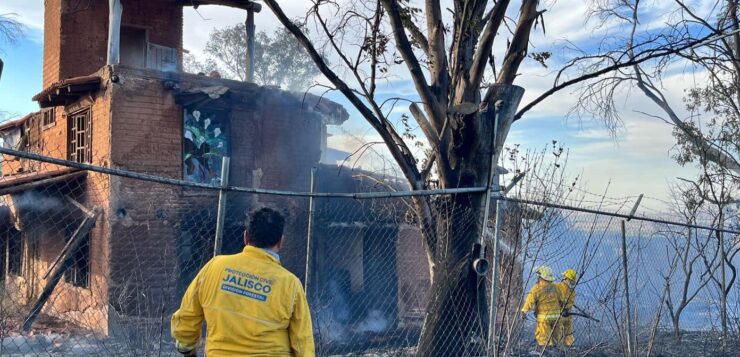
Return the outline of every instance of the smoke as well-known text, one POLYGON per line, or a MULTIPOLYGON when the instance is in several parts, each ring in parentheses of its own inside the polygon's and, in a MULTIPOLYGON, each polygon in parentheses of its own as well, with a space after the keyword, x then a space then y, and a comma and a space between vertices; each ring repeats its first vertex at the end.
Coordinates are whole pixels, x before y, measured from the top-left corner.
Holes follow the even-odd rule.
POLYGON ((62 209, 64 206, 63 202, 58 197, 48 196, 35 191, 27 191, 19 195, 13 195, 12 197, 14 206, 19 210, 47 211, 58 210, 62 209))
POLYGON ((166 62, 162 63, 159 69, 164 72, 178 72, 179 70, 177 64, 172 62, 166 62))
POLYGON ((356 331, 362 333, 379 333, 384 331, 388 329, 389 325, 389 321, 383 315, 381 311, 377 310, 371 310, 365 319, 357 325, 356 331))
POLYGON ((323 292, 322 297, 326 297, 327 300, 320 298, 320 307, 315 314, 315 324, 318 328, 322 342, 335 342, 344 340, 346 333, 346 327, 350 320, 351 315, 350 308, 345 295, 337 281, 332 280, 327 283, 327 289, 323 292))
POLYGON ((327 343, 337 342, 342 343, 350 343, 354 335, 368 334, 372 333, 377 334, 388 330, 390 326, 390 322, 384 315, 382 311, 375 309, 369 311, 364 319, 360 322, 353 318, 351 308, 348 302, 347 292, 341 288, 341 284, 334 280, 330 280, 322 295, 320 307, 314 311, 315 325, 319 333, 319 338, 322 342, 327 343))

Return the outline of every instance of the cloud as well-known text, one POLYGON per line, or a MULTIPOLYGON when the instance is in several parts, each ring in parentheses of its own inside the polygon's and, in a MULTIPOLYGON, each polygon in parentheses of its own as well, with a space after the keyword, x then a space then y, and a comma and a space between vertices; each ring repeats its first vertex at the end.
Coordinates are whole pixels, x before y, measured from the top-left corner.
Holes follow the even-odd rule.
POLYGON ((351 156, 342 164, 350 167, 379 172, 395 176, 401 177, 401 174, 381 138, 379 135, 373 132, 368 132, 364 134, 343 133, 332 134, 327 141, 328 147, 351 153, 351 156))
POLYGON ((675 144, 675 140, 672 135, 672 127, 661 121, 635 113, 631 113, 624 116, 625 130, 615 141, 608 138, 571 146, 570 169, 581 170, 588 181, 586 185, 587 190, 597 192, 604 187, 607 182, 611 182, 609 196, 628 196, 644 193, 666 199, 670 193, 667 183, 680 176, 689 177, 695 175, 696 169, 689 167, 681 167, 671 158, 671 151, 675 144))
POLYGON ((0 14, 17 14, 17 20, 28 27, 37 30, 43 30, 44 22, 44 0, 5 0, 0 3, 0 14))
POLYGON ((25 27, 24 36, 28 39, 39 45, 43 45, 43 32, 44 10, 44 4, 42 0, 5 0, 0 3, 0 15, 11 15, 25 27))
POLYGON ((612 135, 611 131, 605 128, 598 129, 592 128, 594 129, 579 130, 574 133, 572 137, 580 139, 587 139, 602 140, 611 139, 612 135))
MULTIPOLYGON (((191 7, 184 7, 183 15, 184 17, 183 40, 185 48, 195 53, 202 53, 208 40, 209 35, 213 30, 220 29, 242 23, 246 20, 246 11, 224 6, 203 5, 196 10, 191 7)), ((264 31, 270 33, 281 27, 280 23, 267 6, 262 2, 262 12, 255 14, 255 26, 258 31, 264 31)), ((283 11, 291 18, 304 17, 312 2, 307 0, 280 1, 283 11)))
MULTIPOLYGON (((524 147, 540 149, 553 138, 567 143, 571 153, 569 168, 574 173, 583 172, 589 183, 587 189, 600 192, 611 179, 612 193, 631 195, 643 192, 664 198, 667 194, 666 182, 677 176, 693 176, 693 168, 681 168, 670 158, 670 151, 674 143, 670 126, 656 119, 645 116, 637 111, 660 114, 660 109, 628 84, 617 96, 624 122, 624 129, 615 140, 597 118, 585 117, 580 120, 566 120, 565 115, 578 99, 572 88, 560 91, 535 107, 512 127, 506 144, 520 143, 524 147)), ((548 0, 541 2, 540 8, 548 9, 544 15, 546 34, 540 26, 533 32, 531 52, 548 50, 554 55, 546 69, 530 59, 525 60, 516 83, 526 89, 522 105, 529 103, 552 86, 556 69, 569 54, 564 48, 564 38, 583 48, 592 49, 606 36, 624 36, 619 25, 613 23, 594 31, 592 23, 585 23, 589 4, 582 0, 548 0)), ((184 11, 183 43, 186 49, 197 54, 202 53, 210 33, 214 30, 244 22, 246 15, 244 11, 221 6, 201 6, 197 11, 187 6, 184 11)), ((378 136, 340 94, 330 93, 329 98, 347 106, 351 114, 351 120, 343 126, 345 132, 336 132, 329 140, 329 146, 349 152, 360 150, 363 144, 381 140, 378 136)), ((687 69, 684 63, 674 61, 666 71, 667 76, 661 83, 670 102, 682 117, 688 115, 683 108, 682 98, 684 89, 697 83, 702 83, 703 77, 684 74, 687 69)), ((43 29, 43 0, 1 0, 0 13, 17 13, 19 19, 40 42, 43 29)), ((378 82, 377 96, 418 99, 414 84, 410 81, 405 64, 390 68, 390 79, 378 82)), ((361 167, 388 171, 393 166, 384 145, 375 145, 357 161, 361 167)), ((644 28, 659 28, 666 21, 665 15, 676 5, 667 1, 652 1, 644 19, 644 28)), ((303 17, 311 4, 311 0, 281 0, 280 4, 289 17, 303 17)), ((257 30, 271 32, 281 26, 270 10, 263 3, 263 11, 256 15, 257 30)), ((497 59, 503 58, 507 39, 512 36, 503 27, 493 49, 497 59)), ((713 12, 706 1, 692 0, 688 4, 700 13, 713 12)), ((394 117, 407 110, 407 105, 401 103, 392 110, 394 117)), ((513 4, 508 15, 515 19, 518 15, 519 7, 513 4)), ((444 0, 442 6, 451 8, 451 0, 444 0)), ((420 0, 414 0, 414 5, 424 7, 420 0)), ((328 84, 323 77, 320 82, 328 84)))

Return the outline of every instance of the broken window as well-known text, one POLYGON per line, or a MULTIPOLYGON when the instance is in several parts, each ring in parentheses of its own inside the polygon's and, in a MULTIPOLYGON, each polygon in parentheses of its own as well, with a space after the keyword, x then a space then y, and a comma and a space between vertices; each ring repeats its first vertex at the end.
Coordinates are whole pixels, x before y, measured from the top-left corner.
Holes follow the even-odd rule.
MULTIPOLYGON (((90 234, 87 233, 75 251, 71 253, 72 255, 72 261, 69 267, 64 274, 64 278, 66 282, 75 286, 86 288, 88 288, 90 283, 90 234)), ((66 241, 69 242, 73 235, 77 227, 68 226, 66 234, 66 241)))
POLYGON ((43 110, 42 111, 42 125, 44 129, 45 129, 54 125, 55 123, 55 111, 53 107, 51 108, 47 108, 43 110))
MULTIPOLYGON (((41 115, 34 114, 23 123, 23 128, 20 139, 19 146, 20 150, 31 153, 40 154, 42 145, 42 134, 41 115)), ((21 168, 21 172, 33 172, 41 168, 41 163, 35 160, 24 158, 20 158, 21 168)))
POLYGON ((147 34, 146 29, 127 26, 121 26, 120 37, 120 63, 123 65, 138 68, 145 68, 147 61, 147 34))
POLYGON ((87 108, 69 115, 68 122, 68 144, 69 142, 68 152, 69 160, 82 163, 90 163, 92 158, 91 145, 91 121, 90 108, 87 108))
POLYGON ((184 124, 183 131, 184 135, 183 146, 183 173, 184 179, 193 182, 221 185, 221 170, 223 157, 228 155, 229 143, 228 123, 225 114, 216 111, 200 110, 186 110, 184 112, 184 124))

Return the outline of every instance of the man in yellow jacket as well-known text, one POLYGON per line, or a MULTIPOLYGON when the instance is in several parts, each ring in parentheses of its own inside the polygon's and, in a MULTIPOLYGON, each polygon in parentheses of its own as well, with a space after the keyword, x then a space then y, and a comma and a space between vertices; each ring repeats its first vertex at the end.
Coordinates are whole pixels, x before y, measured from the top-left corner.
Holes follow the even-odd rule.
POLYGON ((203 320, 207 324, 206 353, 207 357, 232 356, 284 356, 311 357, 315 355, 312 325, 308 304, 301 284, 297 277, 281 266, 278 252, 281 247, 285 221, 281 214, 269 208, 263 208, 251 214, 244 236, 246 248, 239 254, 215 257, 204 266, 187 289, 179 309, 172 317, 171 332, 179 352, 187 356, 194 356, 201 333, 203 320))
POLYGON ((524 305, 521 310, 523 319, 529 311, 534 311, 537 323, 535 330, 535 338, 539 346, 552 346, 557 344, 561 341, 560 330, 556 325, 561 315, 562 307, 562 300, 559 290, 553 282, 557 280, 548 266, 536 267, 535 271, 538 276, 538 281, 532 288, 527 295, 524 305))
POLYGON ((559 322, 561 328, 564 345, 568 347, 573 346, 574 342, 573 317, 567 315, 575 305, 576 294, 575 289, 577 276, 577 272, 573 269, 568 269, 563 272, 563 277, 561 281, 556 284, 563 299, 564 303, 564 313, 559 322))

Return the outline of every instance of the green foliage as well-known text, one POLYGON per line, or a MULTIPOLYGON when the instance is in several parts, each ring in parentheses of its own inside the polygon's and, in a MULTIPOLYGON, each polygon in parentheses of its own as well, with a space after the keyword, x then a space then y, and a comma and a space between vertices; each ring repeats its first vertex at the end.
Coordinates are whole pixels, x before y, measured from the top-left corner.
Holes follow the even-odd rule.
POLYGON ((542 52, 534 52, 529 54, 530 59, 531 58, 542 65, 543 67, 547 68, 547 66, 546 61, 551 57, 551 53, 546 51, 542 52))
POLYGON ((702 136, 714 145, 733 157, 740 158, 740 118, 737 111, 734 107, 734 103, 738 90, 735 86, 716 81, 704 87, 693 88, 687 91, 684 100, 687 110, 694 114, 693 120, 685 121, 688 133, 678 128, 674 129, 674 135, 677 140, 677 150, 673 158, 680 164, 695 163, 703 166, 702 155, 697 146, 693 144, 693 137, 702 136))
POLYGON ((202 61, 198 59, 195 55, 189 53, 185 53, 183 57, 183 65, 185 72, 196 74, 200 74, 207 75, 214 71, 220 72, 218 66, 212 58, 207 58, 202 61))
MULTIPOLYGON (((297 91, 304 91, 310 86, 313 80, 320 72, 301 45, 287 30, 281 28, 270 34, 263 31, 257 33, 255 40, 255 60, 254 81, 261 85, 277 86, 283 89, 297 91)), ((206 58, 202 60, 194 58, 191 54, 190 59, 186 58, 185 67, 188 72, 200 72, 207 74, 214 70, 219 72, 222 77, 243 81, 247 79, 247 40, 245 24, 238 24, 233 26, 215 30, 211 33, 205 49, 206 58)))

